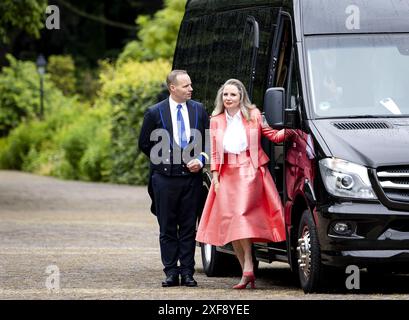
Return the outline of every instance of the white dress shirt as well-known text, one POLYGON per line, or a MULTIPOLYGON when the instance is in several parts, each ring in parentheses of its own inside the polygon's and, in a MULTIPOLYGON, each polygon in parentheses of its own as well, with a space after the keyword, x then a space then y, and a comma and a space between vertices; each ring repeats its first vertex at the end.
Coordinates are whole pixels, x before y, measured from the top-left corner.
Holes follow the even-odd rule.
POLYGON ((248 146, 246 131, 243 124, 242 119, 241 111, 238 111, 234 116, 230 116, 226 110, 225 112, 226 116, 227 124, 226 130, 223 139, 223 143, 224 151, 228 153, 240 154, 241 152, 246 150, 248 146))
POLYGON ((177 122, 177 105, 182 105, 181 112, 184 120, 186 136, 189 143, 190 139, 190 124, 188 112, 186 102, 182 103, 178 103, 174 101, 170 96, 169 98, 169 102, 171 115, 173 130, 173 137, 177 144, 179 145, 180 141, 177 122))
MULTIPOLYGON (((169 95, 169 102, 171 115, 173 130, 173 137, 175 142, 179 145, 180 142, 177 121, 177 111, 178 113, 177 105, 181 105, 182 106, 181 110, 182 116, 184 120, 186 136, 189 143, 190 139, 190 124, 188 111, 186 102, 182 103, 179 103, 175 102, 169 95)), ((197 159, 197 160, 202 168, 203 166, 203 162, 199 159, 197 159)))

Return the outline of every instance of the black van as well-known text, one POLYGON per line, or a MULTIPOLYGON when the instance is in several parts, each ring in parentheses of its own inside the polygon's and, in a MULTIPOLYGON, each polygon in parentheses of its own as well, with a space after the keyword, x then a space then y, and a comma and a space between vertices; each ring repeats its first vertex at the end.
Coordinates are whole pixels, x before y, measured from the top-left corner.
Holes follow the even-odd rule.
MULTIPOLYGON (((230 78, 238 78, 246 85, 253 101, 264 113, 269 124, 275 128, 291 128, 297 132, 297 138, 282 145, 275 145, 263 140, 263 147, 271 159, 269 168, 275 180, 285 208, 287 239, 285 243, 254 243, 254 255, 258 262, 285 261, 299 275, 301 286, 306 293, 321 289, 328 271, 340 270, 345 276, 345 266, 353 265, 370 270, 391 271, 409 267, 409 0, 189 0, 181 25, 172 68, 187 70, 192 79, 195 99, 205 103, 210 113, 218 87, 230 78)), ((204 269, 208 276, 218 275, 233 252, 231 246, 217 247, 201 244, 204 269)), ((210 176, 207 171, 204 187, 209 187, 210 176)))

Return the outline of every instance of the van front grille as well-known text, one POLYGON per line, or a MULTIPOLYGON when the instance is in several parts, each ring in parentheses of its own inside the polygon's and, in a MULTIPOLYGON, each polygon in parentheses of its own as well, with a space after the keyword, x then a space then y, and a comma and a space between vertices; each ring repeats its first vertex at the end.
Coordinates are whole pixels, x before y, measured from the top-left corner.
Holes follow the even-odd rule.
POLYGON ((409 202, 409 166, 402 166, 400 167, 392 167, 382 168, 378 169, 377 174, 379 182, 385 194, 390 200, 402 202, 409 202))
POLYGON ((333 124, 337 129, 342 130, 356 130, 375 129, 388 129, 392 127, 389 123, 385 122, 381 122, 377 121, 378 122, 371 121, 373 122, 334 122, 333 124))

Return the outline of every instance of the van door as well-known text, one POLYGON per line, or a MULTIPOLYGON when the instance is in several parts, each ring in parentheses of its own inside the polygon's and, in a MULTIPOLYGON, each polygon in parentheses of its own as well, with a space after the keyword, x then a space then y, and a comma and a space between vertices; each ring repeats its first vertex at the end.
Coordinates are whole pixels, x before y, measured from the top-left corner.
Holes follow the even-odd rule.
MULTIPOLYGON (((287 88, 288 86, 290 75, 290 67, 292 47, 292 27, 290 15, 282 11, 280 11, 277 22, 277 27, 273 36, 273 43, 271 51, 269 70, 267 84, 267 88, 276 87, 280 87, 287 88)), ((276 183, 277 189, 282 199, 284 199, 283 195, 284 185, 283 175, 284 169, 284 154, 283 145, 274 144, 263 137, 262 147, 270 157, 269 168, 270 172, 276 183)), ((286 101, 284 102, 288 105, 286 101)))

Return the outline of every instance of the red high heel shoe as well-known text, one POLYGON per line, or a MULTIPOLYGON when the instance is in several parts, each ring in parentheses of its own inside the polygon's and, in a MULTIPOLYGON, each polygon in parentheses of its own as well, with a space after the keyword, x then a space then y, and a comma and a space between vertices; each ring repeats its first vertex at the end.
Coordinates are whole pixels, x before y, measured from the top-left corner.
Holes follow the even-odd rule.
POLYGON ((247 280, 243 283, 240 283, 232 287, 235 289, 245 289, 250 282, 250 285, 251 289, 255 289, 255 277, 253 272, 251 271, 249 272, 243 272, 243 277, 247 278, 245 279, 247 280))

